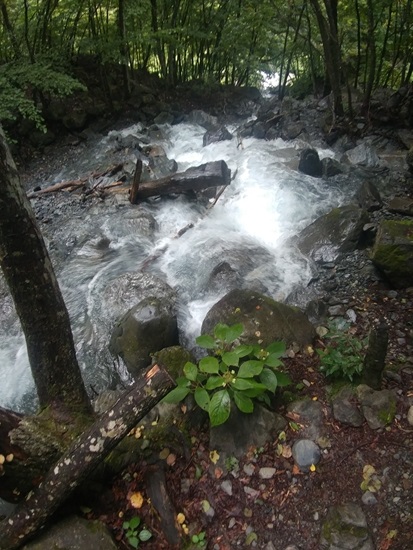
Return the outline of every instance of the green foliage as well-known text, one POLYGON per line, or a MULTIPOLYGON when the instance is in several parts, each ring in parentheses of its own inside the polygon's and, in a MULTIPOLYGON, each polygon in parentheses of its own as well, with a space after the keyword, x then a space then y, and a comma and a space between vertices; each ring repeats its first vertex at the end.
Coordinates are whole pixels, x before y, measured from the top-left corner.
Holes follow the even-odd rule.
POLYGON ((199 346, 215 353, 201 359, 198 364, 187 362, 184 367, 183 376, 177 379, 177 387, 163 399, 169 403, 178 403, 190 394, 194 395, 195 401, 200 408, 208 412, 212 427, 219 425, 228 420, 233 402, 243 413, 251 413, 254 409, 254 401, 258 400, 270 404, 270 395, 274 394, 277 387, 285 386, 290 383, 289 377, 278 369, 284 365, 280 359, 286 349, 283 342, 276 342, 264 349, 257 345, 236 344, 243 331, 243 326, 239 324, 228 326, 224 324, 217 324, 214 330, 214 337, 207 335, 202 335, 195 340, 199 346))
POLYGON ((125 521, 122 526, 124 533, 129 545, 133 548, 138 548, 141 542, 146 542, 152 537, 152 533, 148 529, 144 529, 138 530, 141 523, 141 520, 139 516, 135 516, 128 521, 125 521))
POLYGON ((205 531, 200 532, 200 533, 192 535, 191 540, 191 542, 199 548, 206 548, 207 544, 205 531))
POLYGON ((78 89, 86 89, 81 83, 67 74, 54 69, 50 62, 40 62, 36 63, 23 62, 0 66, 0 121, 14 121, 20 116, 35 123, 37 128, 44 129, 43 119, 41 113, 41 105, 38 101, 39 94, 58 97, 69 95, 78 89))
POLYGON ((326 335, 327 343, 326 348, 317 350, 321 360, 320 369, 328 377, 335 379, 347 379, 352 381, 360 375, 363 369, 364 352, 367 344, 367 338, 361 340, 355 337, 351 332, 348 325, 343 326, 339 328, 335 325, 330 325, 330 332, 326 335))

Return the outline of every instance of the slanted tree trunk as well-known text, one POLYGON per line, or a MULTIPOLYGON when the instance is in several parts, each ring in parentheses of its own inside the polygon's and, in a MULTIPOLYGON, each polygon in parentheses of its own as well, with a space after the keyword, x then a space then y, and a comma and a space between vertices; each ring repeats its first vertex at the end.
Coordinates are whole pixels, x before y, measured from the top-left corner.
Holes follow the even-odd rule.
POLYGON ((138 170, 136 169, 131 196, 131 202, 136 202, 140 200, 144 200, 150 197, 168 194, 181 193, 192 190, 197 191, 212 187, 226 186, 230 184, 231 178, 231 172, 224 160, 209 162, 199 166, 190 168, 184 172, 172 174, 172 175, 149 182, 139 183, 138 170))
POLYGON ((67 450, 51 468, 37 488, 30 492, 27 497, 6 520, 0 523, 0 550, 11 550, 17 548, 34 535, 59 506, 96 468, 109 453, 128 433, 176 384, 164 369, 157 364, 142 372, 132 389, 127 392, 103 415, 69 446, 67 450))
POLYGON ((31 206, 23 189, 14 163, 6 143, 3 131, 0 126, 0 265, 13 298, 26 340, 29 360, 41 407, 51 406, 52 410, 78 411, 91 412, 90 403, 83 383, 75 352, 69 317, 52 265, 31 206))

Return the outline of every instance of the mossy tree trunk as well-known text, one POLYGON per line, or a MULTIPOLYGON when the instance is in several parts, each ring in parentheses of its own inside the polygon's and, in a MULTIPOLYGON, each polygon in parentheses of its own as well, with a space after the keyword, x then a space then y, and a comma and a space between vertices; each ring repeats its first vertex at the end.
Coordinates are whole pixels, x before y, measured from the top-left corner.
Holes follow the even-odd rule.
POLYGON ((25 337, 31 369, 39 398, 41 408, 48 407, 57 411, 90 412, 90 402, 84 386, 79 366, 77 361, 69 317, 50 259, 29 201, 21 185, 19 176, 7 145, 3 131, 0 126, 0 265, 13 298, 25 337))

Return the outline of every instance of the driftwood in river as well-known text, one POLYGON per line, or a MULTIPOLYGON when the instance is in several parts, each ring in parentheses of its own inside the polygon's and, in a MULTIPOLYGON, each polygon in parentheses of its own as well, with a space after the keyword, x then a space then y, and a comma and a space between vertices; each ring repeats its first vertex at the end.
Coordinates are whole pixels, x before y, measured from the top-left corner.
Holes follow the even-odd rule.
POLYGON ((105 414, 100 417, 81 435, 76 439, 49 470, 37 488, 30 492, 24 501, 20 503, 12 514, 0 523, 0 550, 11 550, 17 548, 34 535, 63 502, 96 468, 109 453, 148 412, 176 385, 165 369, 158 365, 154 365, 143 372, 132 388, 123 394, 120 398, 105 414))
POLYGON ((138 171, 138 165, 135 174, 131 195, 131 201, 133 204, 140 200, 144 200, 150 197, 171 194, 182 193, 188 191, 200 191, 212 187, 226 186, 230 184, 231 178, 231 172, 224 160, 209 162, 196 167, 191 167, 184 172, 176 173, 170 175, 153 181, 139 183, 140 175, 138 171))

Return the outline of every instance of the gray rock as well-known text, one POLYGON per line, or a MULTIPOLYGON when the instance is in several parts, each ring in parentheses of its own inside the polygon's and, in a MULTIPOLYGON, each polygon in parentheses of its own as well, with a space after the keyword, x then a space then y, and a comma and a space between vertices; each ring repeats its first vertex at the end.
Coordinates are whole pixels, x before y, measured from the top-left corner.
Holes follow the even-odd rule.
POLYGON ((300 434, 307 438, 315 441, 322 436, 323 415, 321 402, 304 399, 303 400, 295 401, 288 406, 288 412, 299 418, 298 419, 299 423, 304 426, 300 432, 300 434))
POLYGON ((303 472, 309 471, 310 467, 317 464, 320 460, 321 456, 321 452, 319 448, 312 440, 306 439, 299 439, 293 444, 292 449, 292 455, 296 463, 303 472))
POLYGON ((300 153, 300 157, 298 169, 305 174, 315 177, 322 177, 322 165, 318 153, 315 149, 307 148, 300 153))
POLYGON ((396 398, 394 394, 391 390, 385 390, 377 391, 363 384, 357 387, 356 392, 361 405, 363 414, 368 424, 371 429, 376 429, 384 427, 393 421, 396 411, 396 398))
POLYGON ((246 455, 249 447, 262 447, 266 443, 273 440, 272 433, 278 433, 286 428, 286 422, 283 417, 256 404, 253 413, 249 414, 245 414, 239 411, 237 407, 232 406, 230 417, 224 424, 211 428, 210 433, 210 448, 215 450, 220 454, 219 464, 225 467, 225 462, 227 458, 234 457, 238 459, 246 455))
POLYGON ((363 423, 364 419, 357 405, 357 399, 354 391, 351 386, 345 386, 339 390, 339 391, 332 399, 332 406, 334 418, 338 421, 344 424, 356 427, 360 427, 363 423))
POLYGON ((344 159, 353 164, 369 167, 375 167, 380 164, 380 160, 374 148, 365 143, 363 143, 345 153, 344 159))
POLYGON ((388 209, 390 212, 399 213, 403 215, 409 216, 413 216, 413 199, 408 197, 395 197, 388 203, 388 209))
POLYGON ((360 506, 353 503, 349 503, 330 508, 322 527, 320 542, 320 547, 324 550, 374 550, 374 545, 370 534, 369 533, 366 518, 360 506))
POLYGON ((22 550, 44 550, 48 549, 59 550, 84 550, 86 547, 94 550, 115 550, 118 548, 105 525, 98 521, 88 521, 84 519, 73 516, 56 523, 34 540, 23 546, 22 550))
POLYGON ((398 221, 394 220, 385 220, 380 223, 371 257, 373 263, 386 277, 391 284, 396 288, 404 288, 412 285, 413 277, 413 221, 407 220, 398 221))
POLYGON ((378 210, 382 207, 383 203, 378 190, 374 184, 370 181, 364 181, 356 193, 355 198, 359 206, 369 212, 372 212, 378 210))
POLYGON ((203 145, 206 146, 212 143, 233 139, 233 136, 228 130, 225 126, 222 126, 217 129, 208 131, 204 134, 203 139, 203 145))
POLYGON ((367 491, 362 495, 362 499, 363 504, 368 505, 373 505, 377 504, 378 501, 375 495, 371 491, 367 491))
POLYGON ((165 111, 164 111, 160 113, 154 118, 154 123, 158 125, 167 124, 171 125, 174 121, 174 115, 165 111))
POLYGON ((210 115, 205 112, 201 110, 192 110, 187 117, 187 121, 193 123, 197 124, 203 127, 207 130, 216 130, 219 126, 218 118, 214 116, 210 115))
POLYGON ((202 333, 212 333, 215 326, 218 322, 229 324, 242 323, 245 328, 240 340, 249 343, 258 342, 264 347, 275 341, 284 341, 288 346, 294 342, 301 346, 309 345, 315 337, 315 329, 306 316, 301 310, 275 301, 267 296, 250 290, 241 290, 237 289, 229 292, 209 310, 202 324, 202 333))
POLYGON ((171 303, 154 297, 148 297, 132 308, 122 317, 113 330, 109 347, 110 352, 115 356, 121 357, 132 376, 137 376, 140 370, 151 364, 151 354, 164 348, 179 344, 176 314, 171 303))
POLYGON ((326 157, 321 160, 322 168, 322 172, 323 176, 328 177, 332 177, 346 172, 346 167, 336 160, 329 157, 326 157))
POLYGON ((301 252, 317 262, 321 263, 334 262, 339 258, 342 253, 351 252, 357 248, 362 237, 364 225, 368 223, 369 219, 367 212, 354 205, 346 206, 335 208, 325 215, 323 215, 303 230, 295 241, 296 245, 301 252))

